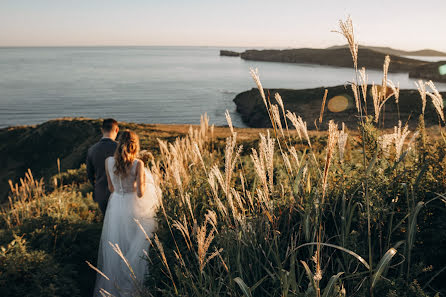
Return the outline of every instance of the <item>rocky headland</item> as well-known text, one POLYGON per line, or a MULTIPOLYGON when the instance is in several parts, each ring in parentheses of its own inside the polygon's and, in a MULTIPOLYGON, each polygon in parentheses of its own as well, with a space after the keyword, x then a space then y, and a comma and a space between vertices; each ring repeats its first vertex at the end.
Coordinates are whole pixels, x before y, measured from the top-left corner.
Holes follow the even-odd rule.
MULTIPOLYGON (((311 64, 349 68, 353 67, 352 58, 349 49, 344 48, 332 49, 322 49, 302 48, 300 49, 270 50, 248 50, 240 54, 242 59, 249 60, 275 62, 311 64)), ((358 67, 366 67, 366 69, 382 69, 384 60, 386 55, 382 53, 367 49, 361 49, 358 56, 358 67)), ((389 72, 408 72, 415 67, 424 65, 428 62, 397 56, 390 55, 391 61, 389 72)))
MULTIPOLYGON (((338 123, 344 122, 348 126, 352 127, 357 125, 358 120, 353 93, 350 86, 338 86, 325 88, 323 87, 317 88, 296 90, 290 89, 265 89, 265 94, 269 95, 272 104, 276 102, 273 96, 276 92, 280 94, 283 100, 286 109, 299 115, 306 121, 309 129, 316 129, 315 122, 319 117, 325 89, 329 90, 325 108, 323 125, 318 124, 319 128, 324 128, 329 119, 332 119, 338 123)), ((421 112, 422 104, 418 90, 401 90, 399 101, 399 117, 398 114, 398 106, 395 101, 394 97, 390 98, 383 109, 382 116, 384 119, 384 127, 389 128, 396 126, 399 118, 404 124, 407 120, 412 128, 416 125, 421 112)), ((271 127, 271 123, 262 99, 257 88, 252 89, 238 94, 233 100, 237 107, 237 111, 241 114, 243 120, 248 126, 258 128, 271 127)), ((438 125, 438 117, 434 108, 429 98, 425 113, 425 120, 426 126, 438 125)), ((367 108, 369 115, 374 115, 371 95, 370 93, 367 108)), ((446 96, 446 92, 442 92, 442 96, 446 96)), ((379 123, 382 125, 382 118, 379 123)))
MULTIPOLYGON (((439 66, 446 65, 446 53, 430 50, 426 50, 410 52, 381 47, 360 47, 358 58, 358 68, 364 67, 368 69, 382 70, 385 56, 389 55, 391 60, 389 72, 400 72, 409 73, 410 77, 442 82, 446 82, 446 73, 442 73, 438 71, 439 66), (431 62, 415 59, 403 57, 404 54, 417 56, 423 54, 430 56, 435 54, 441 56, 445 56, 445 61, 435 62, 431 62)), ((239 56, 245 60, 272 62, 321 65, 328 66, 353 68, 353 64, 350 50, 345 46, 337 46, 324 49, 305 48, 277 50, 273 49, 261 50, 247 50, 241 53, 226 51, 221 50, 220 55, 231 56, 239 56)))

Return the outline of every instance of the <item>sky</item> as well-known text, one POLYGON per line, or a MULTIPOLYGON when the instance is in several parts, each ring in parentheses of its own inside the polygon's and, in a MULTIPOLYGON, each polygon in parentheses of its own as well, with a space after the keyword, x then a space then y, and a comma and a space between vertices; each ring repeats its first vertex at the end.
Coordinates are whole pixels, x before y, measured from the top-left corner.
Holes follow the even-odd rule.
POLYGON ((338 28, 338 21, 350 15, 355 26, 357 38, 360 44, 391 47, 409 50, 429 48, 446 51, 446 0, 426 0, 422 1, 406 0, 354 0, 293 0, 218 0, 159 0, 0 0, 0 46, 87 46, 110 45, 177 45, 235 47, 312 47, 319 48, 346 43, 341 35, 331 32, 338 28))

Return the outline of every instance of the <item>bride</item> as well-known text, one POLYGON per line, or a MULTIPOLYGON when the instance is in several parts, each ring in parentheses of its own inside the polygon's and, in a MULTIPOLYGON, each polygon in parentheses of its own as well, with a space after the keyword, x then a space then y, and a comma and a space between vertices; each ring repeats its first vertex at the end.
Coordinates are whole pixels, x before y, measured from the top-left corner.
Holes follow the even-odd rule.
POLYGON ((130 296, 141 286, 147 271, 147 263, 143 257, 149 245, 143 232, 134 220, 137 219, 149 236, 154 232, 156 227, 155 214, 158 199, 152 175, 144 166, 143 162, 135 157, 139 154, 139 138, 135 133, 127 130, 122 133, 114 157, 106 158, 105 165, 109 189, 111 193, 104 220, 98 255, 98 268, 104 275, 98 273, 95 286, 94 296, 109 296, 105 291, 114 296, 130 296))

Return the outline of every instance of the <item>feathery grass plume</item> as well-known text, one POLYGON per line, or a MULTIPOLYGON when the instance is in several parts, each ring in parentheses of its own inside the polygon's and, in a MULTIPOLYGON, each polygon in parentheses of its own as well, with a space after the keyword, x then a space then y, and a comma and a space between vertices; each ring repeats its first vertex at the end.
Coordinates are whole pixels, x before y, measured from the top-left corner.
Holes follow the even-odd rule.
POLYGON ((295 128, 297 133, 300 140, 302 140, 302 135, 300 126, 295 113, 292 113, 288 110, 286 115, 289 120, 291 121, 295 128))
POLYGON ((395 103, 399 104, 399 97, 400 91, 399 82, 396 86, 391 80, 388 80, 388 86, 392 89, 392 93, 387 96, 390 97, 393 95, 395 98, 395 103))
POLYGON ((326 150, 325 164, 324 168, 323 181, 323 188, 322 203, 325 203, 324 202, 326 191, 328 180, 328 174, 331 163, 331 160, 336 146, 339 138, 338 125, 333 122, 335 121, 331 120, 329 122, 329 131, 326 150))
POLYGON ((424 80, 418 80, 418 82, 415 82, 416 87, 419 92, 422 102, 422 113, 424 116, 425 110, 425 109, 427 101, 427 96, 425 84, 423 81, 424 80))
POLYGON ((372 96, 374 108, 375 115, 374 119, 376 123, 378 122, 380 110, 379 108, 380 104, 380 100, 378 86, 373 83, 372 88, 372 96))
POLYGON ((325 89, 325 90, 324 94, 321 108, 320 113, 319 120, 319 124, 321 124, 323 119, 323 115, 325 107, 325 105, 328 93, 328 89, 325 89))
POLYGON ((234 155, 234 150, 236 146, 237 134, 238 133, 234 133, 232 137, 228 137, 226 140, 225 155, 225 192, 228 196, 231 183, 232 177, 233 172, 237 161, 244 146, 240 145, 234 155))
POLYGON ((233 134, 234 136, 234 131, 232 121, 228 110, 226 110, 225 115, 226 119, 230 129, 232 135, 233 134))
POLYGON ((385 93, 382 92, 382 88, 379 92, 378 86, 373 83, 372 88, 372 95, 374 108, 375 114, 374 119, 375 123, 378 123, 379 118, 382 108, 386 102, 390 97, 384 98, 385 94, 385 93))
POLYGON ((285 114, 283 101, 282 98, 279 93, 275 93, 275 98, 277 102, 281 108, 284 114, 285 114))
POLYGON ((246 210, 245 209, 241 196, 239 192, 233 188, 231 188, 231 192, 234 199, 237 203, 240 210, 241 210, 242 214, 244 214, 246 210))
POLYGON ((287 131, 288 137, 290 137, 289 131, 287 118, 286 117, 286 113, 284 108, 284 104, 282 98, 279 93, 275 93, 275 98, 281 108, 283 115, 284 120, 286 129, 287 131))
MULTIPOLYGON (((10 188, 10 195, 8 195, 9 205, 9 210, 1 208, 0 216, 5 222, 9 228, 13 228, 15 226, 20 226, 25 218, 31 218, 40 217, 41 214, 46 206, 42 204, 42 200, 45 196, 45 189, 43 179, 35 180, 30 169, 28 169, 24 178, 20 178, 20 183, 13 184, 11 180, 8 180, 10 188)), ((59 199, 58 204, 60 210, 66 210, 66 205, 67 201, 59 199)))
POLYGON ((267 215, 269 221, 273 223, 273 219, 271 215, 272 213, 273 208, 273 204, 269 197, 268 193, 267 193, 261 189, 257 188, 256 191, 258 199, 258 204, 261 208, 265 215, 267 215))
POLYGON ((285 137, 282 125, 279 109, 277 105, 271 105, 271 113, 275 122, 281 133, 283 138, 286 138, 285 137))
POLYGON ((228 195, 226 184, 225 180, 217 164, 215 164, 211 169, 211 175, 215 177, 220 185, 225 195, 228 195))
POLYGON ((173 162, 170 164, 172 165, 171 167, 174 179, 180 191, 180 192, 182 196, 184 192, 183 188, 183 185, 181 177, 181 172, 180 174, 181 168, 180 170, 181 165, 178 159, 179 158, 174 157, 173 162))
POLYGON ((380 136, 379 139, 379 143, 383 152, 384 156, 387 157, 390 155, 390 149, 392 145, 394 142, 395 137, 395 133, 391 133, 389 134, 385 134, 380 136))
POLYGON ((265 193, 269 193, 268 187, 267 176, 265 164, 264 159, 258 155, 256 149, 252 148, 251 158, 254 166, 255 171, 260 179, 263 185, 265 193))
POLYGON ((200 118, 200 136, 204 139, 208 138, 207 137, 207 132, 209 129, 209 118, 207 115, 207 113, 204 113, 200 118))
POLYGON ((267 109, 268 111, 269 109, 268 105, 267 103, 265 94, 259 76, 258 70, 257 68, 255 69, 251 68, 250 71, 250 73, 253 79, 256 84, 260 94, 267 109))
POLYGON ((290 153, 293 158, 294 161, 296 165, 296 169, 298 172, 299 168, 300 170, 301 162, 298 157, 297 152, 295 148, 296 147, 291 146, 289 150, 290 153))
MULTIPOLYGON (((396 159, 398 160, 402 156, 404 143, 407 137, 410 133, 407 123, 403 129, 401 120, 399 121, 397 126, 394 127, 394 133, 389 134, 385 134, 379 137, 379 142, 384 153, 384 156, 388 157, 390 153, 390 149, 393 144, 395 148, 396 159)), ((413 136, 411 140, 408 145, 410 151, 411 144, 418 134, 416 131, 413 136)))
POLYGON ((408 152, 412 150, 413 149, 413 145, 415 141, 420 133, 419 131, 415 131, 407 144, 407 147, 406 152, 408 152))
POLYGON ((200 272, 203 272, 203 270, 205 266, 208 261, 206 257, 207 253, 208 250, 214 238, 214 234, 215 230, 213 227, 208 234, 207 227, 207 222, 204 222, 203 226, 198 227, 196 235, 197 247, 197 256, 199 264, 200 272))
POLYGON ((158 237, 156 233, 155 232, 154 240, 157 248, 161 257, 162 262, 164 266, 167 270, 168 276, 171 281, 173 286, 175 290, 175 293, 177 290, 176 285, 168 263, 165 254, 163 246, 158 237))
POLYGON ((207 222, 215 229, 216 233, 218 233, 217 226, 217 216, 215 212, 211 210, 208 210, 205 216, 205 222, 207 222))
POLYGON ((307 141, 309 146, 311 147, 311 144, 307 128, 307 126, 306 122, 304 122, 300 116, 298 118, 295 113, 291 113, 289 110, 287 113, 287 116, 290 120, 294 126, 297 132, 300 139, 302 139, 302 134, 307 141))
POLYGON ((291 175, 293 174, 293 170, 291 164, 288 154, 284 152, 281 152, 282 157, 284 161, 284 163, 286 167, 291 175))
POLYGON ((367 101, 367 94, 368 82, 368 78, 366 74, 366 70, 365 67, 362 67, 359 71, 360 77, 359 75, 360 81, 360 83, 362 91, 363 99, 366 104, 367 101))
MULTIPOLYGON (((388 78, 387 80, 388 75, 388 71, 390 63, 390 56, 386 54, 383 66, 383 77, 382 81, 381 94, 382 94, 381 98, 384 98, 387 97, 387 88, 388 78)), ((380 99, 382 100, 384 99, 380 99)))
POLYGON ((186 193, 184 196, 184 200, 185 200, 187 206, 193 220, 195 220, 194 214, 192 208, 192 206, 190 198, 190 193, 186 193))
MULTIPOLYGON (((211 171, 208 178, 208 182, 211 187, 212 192, 214 200, 214 201, 216 204, 217 208, 221 213, 224 216, 222 217, 226 217, 228 216, 228 212, 227 209, 222 202, 218 195, 217 185, 217 181, 214 179, 216 178, 213 171, 212 171, 212 168, 211 171)), ((217 167, 218 173, 216 173, 221 175, 217 165, 213 165, 215 166, 211 168, 217 167)))
POLYGON ((192 243, 189 231, 188 224, 187 220, 185 215, 183 215, 183 221, 175 220, 173 221, 172 226, 173 227, 180 231, 185 241, 187 247, 190 251, 192 248, 192 243))
POLYGON ((342 130, 339 132, 338 137, 338 143, 339 157, 341 162, 343 161, 344 157, 345 149, 347 142, 348 137, 348 133, 345 130, 345 125, 346 124, 342 123, 342 130))
POLYGON ((243 193, 246 193, 245 184, 245 179, 243 173, 244 172, 240 172, 239 174, 240 178, 240 181, 242 188, 243 193))
POLYGON ((443 122, 445 122, 444 113, 443 111, 444 107, 444 102, 442 96, 437 89, 432 81, 433 80, 431 80, 426 83, 431 89, 433 93, 429 92, 426 92, 426 94, 430 97, 431 97, 433 104, 436 110, 443 122))
POLYGON ((403 146, 406 138, 410 133, 407 123, 402 129, 402 124, 399 120, 398 127, 394 127, 394 133, 395 137, 394 140, 395 142, 396 158, 399 159, 401 155, 403 150, 403 146))
POLYGON ((355 70, 357 69, 358 65, 358 44, 355 40, 354 30, 353 23, 349 15, 345 21, 339 20, 339 25, 340 31, 335 31, 333 32, 339 33, 345 37, 348 43, 350 51, 353 61, 355 70))
POLYGON ((254 208, 254 203, 253 198, 250 192, 246 192, 246 196, 248 199, 251 209, 254 210, 255 206, 254 208))
POLYGON ((201 153, 197 143, 195 142, 194 141, 193 149, 199 158, 203 168, 207 176, 207 170, 201 153))
POLYGON ((163 246, 158 237, 156 233, 155 232, 154 240, 157 248, 159 252, 163 263, 165 267, 168 271, 171 276, 170 270, 164 250, 163 246))
POLYGON ((274 155, 275 139, 271 138, 270 136, 269 129, 267 132, 267 136, 265 137, 261 132, 260 135, 260 141, 259 145, 260 157, 265 159, 266 170, 268 174, 269 188, 272 191, 274 187, 273 179, 274 165, 274 155))
POLYGON ((355 83, 351 83, 351 88, 354 95, 355 100, 355 104, 358 111, 359 112, 361 111, 360 104, 360 99, 358 91, 358 87, 355 83))

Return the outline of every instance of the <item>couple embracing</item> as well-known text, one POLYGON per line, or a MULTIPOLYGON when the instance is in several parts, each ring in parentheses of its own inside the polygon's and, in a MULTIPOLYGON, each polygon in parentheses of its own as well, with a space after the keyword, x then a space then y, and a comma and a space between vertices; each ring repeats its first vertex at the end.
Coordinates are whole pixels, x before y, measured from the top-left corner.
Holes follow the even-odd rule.
POLYGON ((140 149, 139 138, 134 132, 127 130, 121 133, 117 143, 115 140, 119 131, 118 123, 112 119, 104 119, 102 127, 103 138, 88 150, 87 159, 87 176, 94 186, 94 198, 104 215, 104 219, 98 255, 98 269, 103 273, 97 275, 94 296, 129 296, 141 285, 147 270, 147 263, 143 258, 149 244, 146 239, 144 233, 134 220, 138 220, 149 237, 156 229, 155 213, 158 200, 157 190, 152 175, 145 167, 143 162, 137 158, 140 149))

